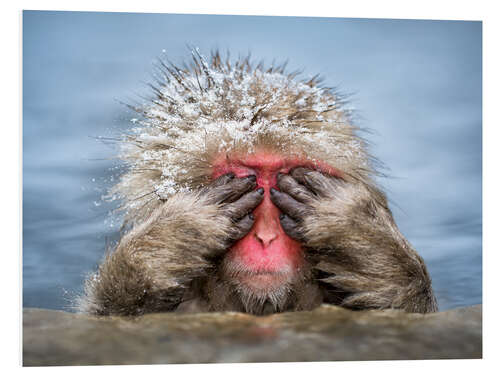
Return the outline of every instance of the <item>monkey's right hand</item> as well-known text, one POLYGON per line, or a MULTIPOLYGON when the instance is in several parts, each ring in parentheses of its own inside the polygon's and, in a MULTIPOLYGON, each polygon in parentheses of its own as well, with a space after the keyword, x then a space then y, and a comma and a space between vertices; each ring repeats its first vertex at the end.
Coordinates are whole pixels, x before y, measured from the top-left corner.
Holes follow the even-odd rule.
POLYGON ((181 193, 174 195, 155 210, 149 218, 122 237, 114 252, 110 253, 100 267, 97 275, 88 279, 86 286, 86 294, 81 303, 81 310, 102 315, 116 314, 121 315, 135 315, 147 312, 172 310, 179 304, 188 285, 196 278, 205 275, 213 266, 211 259, 224 252, 235 241, 241 238, 249 232, 254 222, 252 212, 263 199, 263 189, 252 190, 256 187, 256 176, 237 178, 231 173, 219 177, 209 185, 196 193, 181 193))
POLYGON ((201 191, 201 195, 204 195, 208 203, 219 205, 219 213, 229 218, 234 225, 231 229, 227 244, 230 245, 243 237, 249 232, 253 225, 254 219, 252 212, 261 202, 263 199, 264 188, 260 188, 256 190, 252 190, 256 187, 256 176, 252 175, 241 178, 236 178, 234 173, 229 173, 219 177, 201 191))

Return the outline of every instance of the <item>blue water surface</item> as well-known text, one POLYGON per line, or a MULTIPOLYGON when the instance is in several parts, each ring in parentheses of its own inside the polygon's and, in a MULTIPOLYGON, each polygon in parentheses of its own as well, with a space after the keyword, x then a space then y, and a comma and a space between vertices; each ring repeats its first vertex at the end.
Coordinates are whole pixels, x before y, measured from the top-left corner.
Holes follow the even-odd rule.
POLYGON ((428 264, 441 310, 482 302, 482 27, 481 22, 227 16, 26 11, 23 15, 23 306, 70 310, 72 298, 81 292, 84 276, 96 268, 105 251, 106 243, 112 243, 118 236, 119 223, 107 214, 115 205, 101 202, 101 197, 119 174, 114 157, 116 146, 95 139, 99 136, 112 137, 130 125, 129 119, 133 116, 121 102, 139 102, 150 93, 145 83, 151 81, 152 65, 157 58, 167 56, 178 64, 189 55, 186 44, 194 45, 207 54, 214 48, 230 51, 232 56, 251 54, 257 60, 268 62, 289 60, 289 70, 303 69, 303 78, 319 73, 325 78, 324 84, 352 94, 351 104, 357 111, 358 125, 374 130, 364 135, 372 144, 372 152, 388 166, 388 178, 381 178, 380 183, 387 189, 394 215, 400 228, 428 264))

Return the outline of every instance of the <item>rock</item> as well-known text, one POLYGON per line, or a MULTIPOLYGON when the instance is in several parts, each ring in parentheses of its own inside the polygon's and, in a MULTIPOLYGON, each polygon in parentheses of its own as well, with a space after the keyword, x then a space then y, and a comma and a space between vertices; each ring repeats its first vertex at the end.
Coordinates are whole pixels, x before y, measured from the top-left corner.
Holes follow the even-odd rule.
POLYGON ((375 311, 352 311, 337 307, 324 305, 312 311, 286 313, 260 317, 237 313, 180 314, 176 313, 151 314, 136 318, 110 317, 96 317, 59 311, 36 309, 23 309, 23 366, 69 365, 204 363, 329 361, 340 360, 386 360, 482 358, 482 305, 429 314, 409 314, 395 310, 375 311))

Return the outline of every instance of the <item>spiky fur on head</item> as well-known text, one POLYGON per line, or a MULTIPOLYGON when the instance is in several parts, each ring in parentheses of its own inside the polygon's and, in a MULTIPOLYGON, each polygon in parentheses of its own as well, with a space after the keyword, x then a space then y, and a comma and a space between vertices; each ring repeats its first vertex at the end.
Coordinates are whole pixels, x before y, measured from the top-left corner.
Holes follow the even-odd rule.
POLYGON ((171 63, 159 62, 156 85, 152 85, 156 97, 148 104, 133 108, 141 115, 141 119, 134 119, 135 127, 124 136, 119 158, 125 161, 129 168, 112 189, 110 194, 122 199, 127 221, 134 223, 142 220, 163 201, 176 192, 195 189, 209 182, 213 160, 223 152, 228 158, 232 154, 251 153, 257 149, 278 152, 282 155, 321 161, 341 170, 344 176, 371 184, 371 176, 374 172, 373 159, 367 154, 365 142, 356 134, 356 128, 351 124, 349 111, 343 108, 344 101, 341 96, 332 89, 320 86, 317 77, 306 80, 296 80, 297 73, 285 73, 285 64, 274 67, 265 68, 262 63, 254 66, 248 57, 231 62, 229 58, 223 60, 218 52, 212 53, 208 62, 197 50, 193 50, 190 64, 180 68, 171 63))

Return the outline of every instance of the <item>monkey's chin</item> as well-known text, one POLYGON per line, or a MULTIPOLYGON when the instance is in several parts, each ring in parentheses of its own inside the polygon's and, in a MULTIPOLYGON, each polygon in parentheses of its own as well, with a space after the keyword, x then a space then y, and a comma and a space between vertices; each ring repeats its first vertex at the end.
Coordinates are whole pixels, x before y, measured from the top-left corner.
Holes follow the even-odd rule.
POLYGON ((273 301, 285 299, 298 277, 303 261, 300 255, 300 248, 288 247, 275 241, 273 246, 262 249, 256 246, 245 246, 241 243, 237 244, 231 250, 225 257, 222 266, 222 270, 225 280, 229 281, 243 298, 251 300, 255 298, 261 301, 268 299, 273 301))
POLYGON ((307 266, 298 267, 291 264, 286 265, 277 270, 257 270, 246 264, 237 257, 225 257, 221 268, 223 280, 234 289, 231 291, 236 293, 243 307, 242 311, 259 315, 285 311, 296 302, 297 293, 300 295, 309 273, 307 266))
POLYGON ((292 283, 293 277, 290 272, 261 272, 257 273, 251 272, 244 273, 237 276, 238 283, 256 294, 264 296, 265 295, 284 288, 292 283))
POLYGON ((269 298, 274 300, 278 297, 280 299, 286 296, 291 287, 295 282, 297 274, 293 268, 287 267, 279 271, 259 270, 261 271, 252 270, 237 262, 226 260, 223 268, 226 280, 230 280, 233 285, 240 295, 247 299, 257 298, 259 300, 264 300, 269 298))

